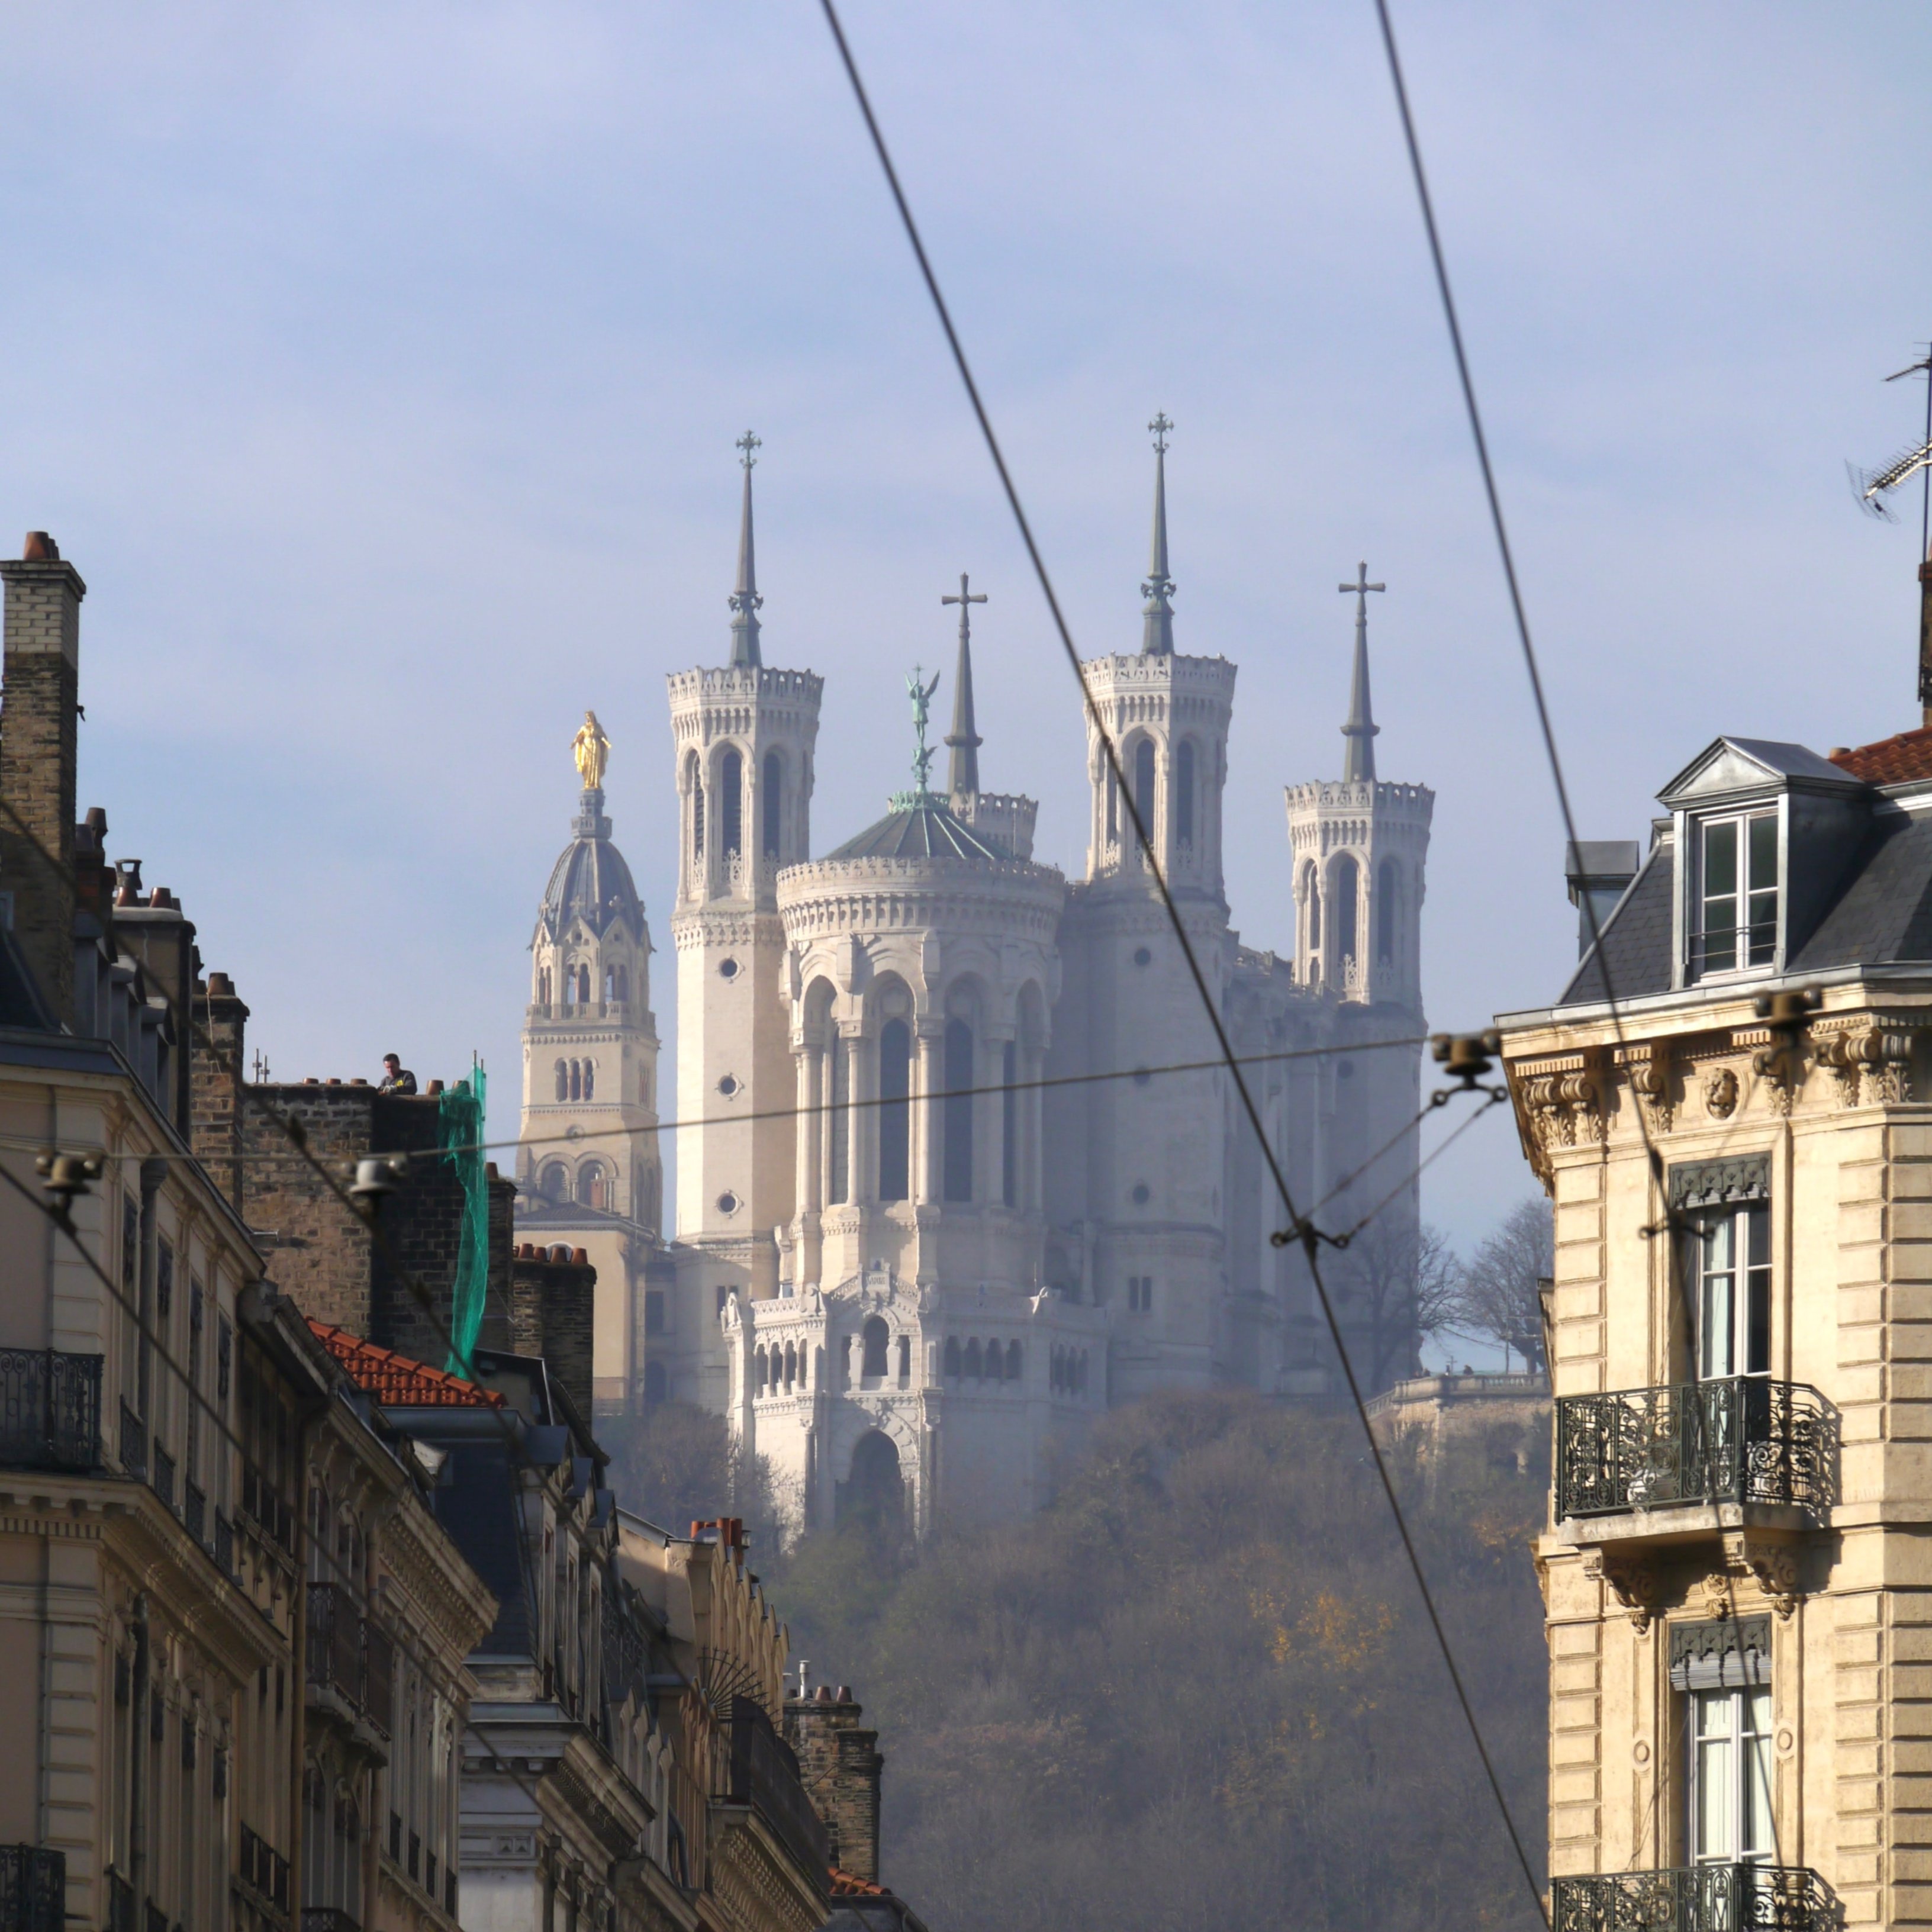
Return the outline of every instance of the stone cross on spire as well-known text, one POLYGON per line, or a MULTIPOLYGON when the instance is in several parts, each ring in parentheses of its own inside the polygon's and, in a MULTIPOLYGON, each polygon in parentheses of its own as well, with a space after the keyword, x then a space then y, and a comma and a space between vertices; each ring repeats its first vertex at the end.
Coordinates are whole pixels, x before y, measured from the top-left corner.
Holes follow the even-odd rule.
POLYGON ((1160 412, 1149 424, 1156 452, 1156 478, 1150 573, 1141 589, 1149 601, 1144 606, 1142 655, 1172 655, 1174 651, 1171 596, 1175 586, 1168 572, 1164 466, 1168 434, 1174 425, 1160 412))
POLYGON ((763 601, 756 588, 752 478, 760 440, 748 429, 734 446, 740 450, 744 475, 736 584, 728 602, 733 614, 730 627, 732 642, 730 663, 732 668, 756 667, 762 664, 759 640, 760 626, 756 614, 763 601))
POLYGON ((976 734, 970 652, 970 606, 988 601, 985 593, 970 593, 968 575, 962 572, 958 594, 943 596, 942 605, 958 604, 960 614, 955 698, 952 728, 944 741, 950 751, 948 790, 954 797, 976 796, 980 788, 976 752, 983 740, 976 734))
POLYGON ((1372 740, 1379 729, 1372 722, 1367 644, 1366 594, 1385 592, 1385 584, 1366 580, 1365 562, 1360 562, 1356 581, 1337 586, 1340 593, 1355 595, 1358 601, 1351 704, 1348 721, 1341 728, 1348 742, 1345 761, 1343 782, 1375 783, 1376 774, 1372 740))

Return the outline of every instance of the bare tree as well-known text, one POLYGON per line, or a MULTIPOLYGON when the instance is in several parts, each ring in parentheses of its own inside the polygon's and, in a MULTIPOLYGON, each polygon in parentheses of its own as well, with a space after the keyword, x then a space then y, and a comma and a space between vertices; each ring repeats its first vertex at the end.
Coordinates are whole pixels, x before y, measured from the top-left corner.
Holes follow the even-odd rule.
POLYGON ((1518 1353, 1535 1370, 1546 1367, 1541 1284, 1554 1268, 1552 1210, 1544 1201, 1525 1200, 1508 1214, 1462 1269, 1453 1314, 1454 1326, 1493 1340, 1518 1353))
POLYGON ((1351 1242, 1336 1273, 1336 1289, 1344 1332, 1352 1331, 1351 1353, 1368 1389, 1374 1392, 1418 1371, 1420 1338, 1443 1327, 1460 1306, 1460 1270, 1456 1258, 1440 1232, 1426 1225, 1412 1228, 1392 1220, 1377 1219, 1351 1242))

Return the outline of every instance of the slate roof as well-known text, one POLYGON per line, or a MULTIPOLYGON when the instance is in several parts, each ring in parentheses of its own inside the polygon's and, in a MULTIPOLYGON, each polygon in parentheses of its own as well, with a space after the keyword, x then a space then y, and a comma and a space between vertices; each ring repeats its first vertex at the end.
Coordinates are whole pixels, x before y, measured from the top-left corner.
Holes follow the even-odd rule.
POLYGON ((0 1025, 56 1034, 60 1029, 11 930, 0 930, 0 1025))
POLYGON ((1932 778, 1932 727, 1923 727, 1856 748, 1838 750, 1831 754, 1831 762, 1847 773, 1873 784, 1884 785, 1932 778))
POLYGON ((985 861, 1006 861, 1013 856, 1004 844, 966 824, 934 794, 896 794, 889 814, 826 856, 831 860, 946 856, 985 861))
POLYGON ((1636 876, 1602 925, 1600 949, 1592 948, 1558 1001, 1559 1005, 1604 1000, 1612 992, 1620 1001, 1643 993, 1668 990, 1672 980, 1672 896, 1673 862, 1671 847, 1661 843, 1652 848, 1636 876))
POLYGON ((507 1436, 437 1442, 433 1427, 413 1432, 449 1454, 447 1479, 434 1491, 434 1513, 470 1565, 496 1598, 500 1612, 492 1633, 478 1648, 486 1654, 512 1656, 533 1654, 533 1626, 526 1582, 518 1475, 511 1460, 512 1444, 507 1436))
POLYGON ((505 1398, 500 1394, 370 1342, 341 1328, 309 1318, 309 1326, 358 1387, 387 1407, 502 1407, 505 1398))

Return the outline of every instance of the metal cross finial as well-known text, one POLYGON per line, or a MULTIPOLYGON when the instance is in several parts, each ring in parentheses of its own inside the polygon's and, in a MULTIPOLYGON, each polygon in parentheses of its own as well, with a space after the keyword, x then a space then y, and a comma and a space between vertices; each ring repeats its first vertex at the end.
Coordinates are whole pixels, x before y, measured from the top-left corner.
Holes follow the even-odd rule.
POLYGON ((761 440, 748 428, 743 436, 737 440, 734 446, 742 452, 741 465, 748 470, 754 466, 757 459, 754 452, 761 446, 761 440))
POLYGON ((1358 577, 1355 582, 1338 585, 1338 592, 1345 594, 1353 592, 1358 596, 1358 620, 1363 622, 1366 618, 1366 593, 1384 592, 1387 586, 1382 583, 1369 583, 1366 578, 1366 563, 1358 563, 1358 577))
POLYGON ((1155 437, 1154 446, 1158 452, 1163 453, 1168 446, 1167 436, 1174 426, 1172 422, 1162 411, 1147 425, 1155 437))
POLYGON ((958 604, 961 608, 961 631, 963 637, 969 630, 969 605, 988 601, 985 593, 968 593, 969 578, 968 574, 962 573, 960 580, 960 592, 958 595, 944 594, 941 601, 943 605, 958 604))

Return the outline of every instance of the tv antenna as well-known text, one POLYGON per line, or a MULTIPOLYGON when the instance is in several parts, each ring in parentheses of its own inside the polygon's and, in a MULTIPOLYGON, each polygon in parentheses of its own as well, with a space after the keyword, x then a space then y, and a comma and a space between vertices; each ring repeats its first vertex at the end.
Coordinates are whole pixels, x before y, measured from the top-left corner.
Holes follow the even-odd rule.
POLYGON ((1921 558, 1932 557, 1932 344, 1929 344, 1924 357, 1885 379, 1889 383, 1915 374, 1927 376, 1927 411, 1923 440, 1917 447, 1907 448, 1879 470, 1865 472, 1846 466, 1861 507, 1884 520, 1896 521, 1895 515, 1881 499, 1922 472, 1925 477, 1922 508, 1921 558))

